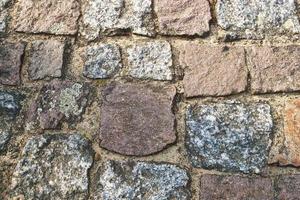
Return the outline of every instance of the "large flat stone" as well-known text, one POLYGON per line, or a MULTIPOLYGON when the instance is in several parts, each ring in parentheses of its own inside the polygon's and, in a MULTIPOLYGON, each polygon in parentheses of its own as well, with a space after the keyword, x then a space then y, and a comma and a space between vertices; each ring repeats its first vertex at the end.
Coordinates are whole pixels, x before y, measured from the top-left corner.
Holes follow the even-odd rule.
POLYGON ((88 196, 88 186, 89 182, 88 175, 88 171, 93 162, 93 152, 90 144, 88 141, 78 134, 61 134, 53 135, 45 134, 45 135, 33 137, 28 140, 22 152, 21 158, 18 163, 13 173, 11 185, 11 197, 22 197, 25 199, 86 199, 88 196))
POLYGON ((9 85, 19 85, 21 80, 20 79, 20 74, 22 61, 22 57, 24 53, 25 45, 20 43, 3 43, 5 44, 0 44, 0 84, 9 85))
POLYGON ((206 0, 183 0, 179 1, 159 0, 155 0, 154 3, 155 11, 158 18, 159 29, 159 33, 166 35, 197 35, 201 36, 205 33, 209 31, 209 22, 212 18, 211 16, 209 2, 206 0))
POLYGON ((48 78, 58 78, 62 76, 63 61, 64 49, 65 46, 63 42, 58 41, 54 40, 37 40, 33 42, 32 42, 29 59, 29 66, 28 70, 30 79, 33 80, 38 80, 48 78))
POLYGON ((174 142, 176 138, 174 127, 174 122, 175 118, 172 111, 173 100, 177 90, 172 86, 164 87, 160 87, 148 85, 142 85, 114 83, 105 88, 103 92, 103 101, 101 107, 100 138, 100 145, 107 149, 121 154, 141 156, 159 152, 168 145, 174 142))
POLYGON ((127 199, 160 200, 175 199, 186 200, 190 199, 190 193, 188 187, 189 178, 186 171, 174 165, 166 164, 139 162, 129 162, 107 161, 98 172, 96 177, 97 181, 94 196, 95 199, 127 199))
POLYGON ((244 48, 240 47, 217 46, 203 45, 189 42, 179 45, 178 47, 180 51, 179 61, 181 66, 185 68, 185 75, 183 81, 185 94, 187 97, 204 96, 222 96, 239 93, 245 91, 247 84, 247 73, 244 48))
POLYGON ((95 40, 99 35, 113 35, 124 34, 130 32, 141 35, 152 36, 154 35, 154 23, 152 15, 152 0, 117 0, 113 1, 109 0, 91 0, 84 4, 83 13, 83 29, 82 33, 85 38, 89 40, 95 40))
POLYGON ((259 173, 267 163, 268 152, 270 143, 270 135, 272 131, 273 123, 269 105, 265 103, 254 103, 246 104, 239 102, 229 101, 222 103, 215 103, 190 106, 187 111, 186 116, 186 126, 187 130, 186 139, 186 146, 190 160, 193 166, 208 169, 216 169, 221 171, 251 173, 259 173))
POLYGON ((272 181, 270 178, 254 177, 246 177, 235 175, 230 176, 220 175, 202 175, 200 181, 200 199, 207 200, 237 200, 241 200, 250 199, 257 200, 261 199, 266 200, 274 200, 274 194, 272 181))
POLYGON ((251 88, 253 93, 266 93, 283 92, 300 91, 300 62, 299 58, 300 50, 300 46, 286 46, 276 47, 266 46, 264 47, 253 47, 248 49, 248 54, 251 77, 251 88))
POLYGON ((14 26, 16 31, 20 32, 39 33, 46 33, 60 35, 74 35, 77 31, 77 21, 80 15, 80 6, 78 0, 37 0, 39 1, 31 0, 19 0, 16 5, 15 25, 14 26))

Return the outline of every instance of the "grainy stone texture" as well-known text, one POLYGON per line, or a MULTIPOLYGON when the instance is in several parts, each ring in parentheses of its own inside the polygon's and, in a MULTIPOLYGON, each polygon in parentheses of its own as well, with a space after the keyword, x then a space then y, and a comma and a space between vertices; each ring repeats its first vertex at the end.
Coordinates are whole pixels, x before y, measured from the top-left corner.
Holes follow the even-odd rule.
POLYGON ((168 164, 157 164, 142 162, 127 162, 108 161, 104 165, 98 172, 97 179, 97 185, 94 199, 102 199, 106 200, 115 199, 126 199, 131 200, 135 199, 148 200, 164 200, 173 199, 188 200, 190 196, 188 186, 189 178, 186 171, 174 165, 168 164))
POLYGON ((86 77, 94 79, 99 79, 110 78, 119 71, 120 68, 122 68, 121 55, 119 46, 114 44, 102 44, 98 45, 88 46, 86 51, 86 55, 84 71, 83 73, 86 77))
POLYGON ((105 148, 121 154, 141 156, 159 152, 169 144, 175 142, 176 138, 174 127, 174 120, 175 118, 172 112, 172 105, 174 97, 176 93, 176 89, 171 86, 165 87, 161 87, 146 85, 145 86, 139 85, 129 84, 113 83, 105 88, 103 92, 103 102, 101 108, 100 137, 100 145, 105 148))
POLYGON ((0 118, 1 116, 0 122, 5 119, 6 120, 14 120, 19 113, 21 109, 21 95, 12 92, 0 91, 0 118))
POLYGON ((203 45, 187 42, 189 43, 184 43, 179 46, 180 50, 180 54, 179 61, 181 66, 185 68, 185 75, 183 81, 185 93, 186 97, 205 96, 221 96, 239 93, 245 91, 247 84, 247 72, 246 65, 244 47, 213 46, 203 45))
POLYGON ((46 33, 60 35, 74 35, 77 31, 77 21, 80 15, 80 6, 77 0, 37 0, 39 1, 31 0, 18 0, 16 7, 15 25, 14 26, 16 31, 20 32, 39 33, 46 33))
POLYGON ((26 199, 86 199, 88 194, 88 171, 93 162, 93 154, 91 146, 88 141, 78 134, 69 134, 71 135, 61 134, 54 135, 44 134, 46 135, 34 137, 28 140, 22 152, 21 158, 18 163, 13 174, 11 186, 11 196, 14 197, 22 196, 26 199))
POLYGON ((277 162, 281 165, 293 165, 299 167, 300 165, 300 148, 299 150, 300 142, 300 99, 295 99, 287 102, 286 103, 285 110, 283 114, 284 118, 284 129, 282 135, 284 139, 281 144, 276 142, 276 148, 280 150, 279 151, 275 153, 274 158, 272 158, 272 163, 277 163, 277 162))
POLYGON ((61 81, 55 80, 51 82, 46 84, 45 84, 38 94, 36 99, 31 103, 30 107, 27 112, 26 121, 27 119, 26 128, 29 130, 39 127, 43 129, 56 129, 60 127, 62 123, 66 122, 71 125, 81 119, 81 115, 83 114, 88 103, 88 99, 89 91, 88 86, 84 84, 67 81, 61 81))
POLYGON ((82 34, 89 40, 95 40, 99 35, 111 35, 122 34, 127 33, 131 31, 135 34, 150 36, 154 36, 154 22, 152 16, 152 4, 151 0, 117 0, 113 1, 109 0, 91 0, 84 6, 83 13, 83 30, 82 34))
POLYGON ((223 171, 251 173, 251 172, 258 173, 266 165, 270 141, 270 136, 273 126, 272 117, 270 113, 270 106, 265 103, 256 103, 246 104, 235 101, 230 101, 223 103, 216 103, 200 105, 190 106, 187 111, 186 116, 186 125, 187 129, 186 142, 189 158, 193 166, 209 169, 217 169, 223 171))
POLYGON ((208 0, 183 0, 179 1, 159 0, 155 0, 154 3, 155 7, 155 11, 157 15, 159 24, 159 33, 167 35, 197 35, 201 36, 205 33, 209 31, 209 22, 211 19, 210 8, 208 0))
POLYGON ((157 41, 153 42, 149 42, 141 44, 137 44, 127 50, 128 55, 129 69, 129 75, 133 77, 143 79, 166 80, 172 80, 173 76, 172 69, 171 70, 172 64, 172 54, 171 47, 169 43, 165 41, 157 41))
POLYGON ((64 51, 65 44, 62 42, 54 40, 37 40, 32 43, 30 51, 31 52, 29 58, 29 66, 28 70, 30 79, 32 80, 36 80, 48 78, 58 78, 62 76, 63 59, 64 51))
POLYGON ((7 145, 11 137, 11 133, 7 131, 1 130, 0 128, 0 153, 3 151, 5 151, 7 145))
POLYGON ((300 59, 299 61, 300 47, 298 46, 288 46, 274 47, 267 46, 263 47, 253 47, 248 49, 250 70, 252 80, 251 87, 253 93, 285 92, 296 91, 300 91, 300 59))
POLYGON ((296 9, 295 2, 291 0, 276 1, 270 0, 253 1, 241 0, 218 0, 216 5, 216 9, 218 24, 220 26, 224 29, 228 30, 230 34, 237 34, 237 37, 248 38, 254 39, 263 38, 265 34, 269 35, 280 34, 299 33, 300 31, 299 18, 298 20, 296 9))
POLYGON ((278 178, 276 187, 277 191, 277 194, 276 199, 281 200, 295 200, 299 199, 300 193, 300 174, 296 175, 283 175, 278 178))
POLYGON ((272 181, 270 178, 254 177, 250 178, 236 175, 231 176, 217 175, 202 175, 200 181, 200 199, 207 200, 226 200, 232 199, 236 200, 251 199, 256 200, 254 199, 274 200, 274 194, 272 181))
POLYGON ((0 0, 0 37, 1 35, 1 34, 5 32, 7 27, 8 14, 7 10, 8 4, 9 4, 11 0, 0 0))
POLYGON ((4 44, 0 44, 0 84, 9 85, 16 85, 20 84, 20 73, 22 61, 22 57, 24 52, 25 45, 20 43, 6 43, 4 44))

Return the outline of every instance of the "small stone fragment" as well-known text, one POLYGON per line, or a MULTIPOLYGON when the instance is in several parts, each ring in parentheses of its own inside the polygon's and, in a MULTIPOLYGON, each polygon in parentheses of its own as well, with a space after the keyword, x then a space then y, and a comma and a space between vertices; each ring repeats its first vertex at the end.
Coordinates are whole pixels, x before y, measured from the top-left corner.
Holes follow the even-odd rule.
POLYGON ((98 171, 98 179, 95 193, 96 195, 95 199, 132 199, 155 200, 160 200, 175 199, 186 200, 190 199, 190 193, 188 187, 189 178, 186 171, 174 165, 168 164, 155 164, 143 162, 125 162, 109 161, 104 164, 102 169, 98 171))
POLYGON ((210 8, 208 0, 183 0, 179 1, 159 0, 155 0, 154 2, 156 14, 157 14, 159 26, 159 33, 166 35, 197 35, 201 36, 205 33, 209 31, 209 22, 212 18, 210 12, 210 8))
POLYGON ((295 200, 299 199, 300 193, 300 175, 298 174, 296 175, 285 175, 279 176, 278 180, 277 181, 277 189, 278 193, 277 194, 276 199, 281 200, 295 200))
POLYGON ((237 101, 229 101, 224 103, 216 103, 190 106, 187 111, 186 118, 186 126, 187 130, 186 141, 186 147, 188 151, 189 158, 193 166, 208 169, 217 169, 221 171, 251 173, 259 173, 264 166, 266 165, 270 142, 271 142, 269 137, 272 131, 273 123, 269 105, 265 103, 252 103, 247 105, 237 101))
POLYGON ((297 11, 296 6, 294 1, 284 1, 264 0, 256 1, 234 0, 218 0, 216 5, 216 9, 218 25, 229 32, 229 34, 233 33, 237 33, 240 38, 260 39, 264 37, 264 35, 289 34, 300 33, 300 27, 299 20, 297 16, 297 11))
POLYGON ((5 150, 6 147, 11 137, 11 134, 9 132, 0 130, 0 153, 5 150))
POLYGON ((114 44, 102 44, 100 45, 95 45, 87 47, 86 54, 86 58, 84 71, 83 73, 86 77, 94 79, 103 79, 112 77, 121 67, 122 69, 121 55, 119 46, 118 46, 114 44))
POLYGON ((281 165, 292 165, 298 167, 300 167, 300 116, 300 99, 294 99, 296 100, 291 100, 287 102, 285 107, 284 114, 284 124, 283 137, 284 139, 282 143, 276 144, 277 145, 279 150, 281 150, 275 156, 273 159, 273 163, 277 162, 281 165))
POLYGON ((20 73, 22 61, 22 57, 24 53, 25 45, 20 43, 6 43, 4 44, 0 44, 0 84, 9 85, 19 85, 21 80, 20 79, 20 73))
POLYGON ((31 52, 29 59, 29 68, 28 70, 30 79, 33 80, 38 80, 46 78, 58 78, 62 76, 63 59, 64 51, 65 44, 59 41, 51 40, 38 40, 33 42, 30 50, 31 52))
POLYGON ((87 85, 73 82, 69 81, 62 81, 54 80, 45 85, 40 91, 36 99, 32 103, 29 108, 27 112, 27 123, 26 125, 28 130, 34 129, 35 126, 39 127, 43 129, 55 129, 59 128, 62 123, 66 122, 70 125, 80 120, 81 116, 84 112, 88 102, 89 89, 88 89, 87 85))
POLYGON ((240 93, 246 90, 247 84, 247 73, 244 48, 242 47, 215 46, 201 45, 191 42, 180 45, 180 52, 179 61, 181 66, 185 68, 185 75, 183 81, 185 93, 186 97, 205 96, 222 96, 240 93))
POLYGON ((131 31, 135 34, 150 36, 154 36, 154 23, 152 15, 152 0, 117 0, 113 1, 109 0, 90 0, 85 6, 83 10, 83 34, 87 40, 92 40, 96 39, 99 35, 111 35, 122 34, 127 33, 131 31))
POLYGON ((31 0, 19 0, 16 6, 15 28, 17 32, 40 33, 45 33, 59 35, 72 35, 76 34, 77 30, 77 21, 80 15, 80 6, 78 0, 37 0, 39 1, 31 0))
POLYGON ((93 162, 93 152, 89 142, 79 134, 60 134, 52 135, 46 134, 41 136, 37 136, 29 139, 22 152, 21 158, 17 165, 13 174, 11 188, 11 198, 22 196, 26 199, 87 199, 88 195, 88 186, 89 182, 88 177, 88 171, 93 162))
POLYGON ((251 199, 256 200, 254 199, 273 200, 274 198, 274 194, 272 181, 270 178, 254 177, 246 177, 235 175, 231 176, 215 175, 204 175, 201 177, 200 192, 200 199, 207 200, 227 200, 231 199, 238 200, 251 199))
POLYGON ((172 80, 173 76, 172 69, 171 70, 172 64, 172 54, 171 47, 169 43, 165 41, 157 41, 153 42, 149 42, 142 44, 138 44, 128 49, 129 75, 133 77, 143 79, 166 80, 172 80))
POLYGON ((0 116, 2 120, 3 118, 13 120, 19 113, 21 109, 21 103, 20 105, 21 97, 21 96, 15 93, 11 92, 0 91, 0 116))
POLYGON ((103 92, 103 102, 101 108, 100 135, 100 146, 112 151, 122 154, 140 156, 147 155, 158 152, 165 148, 168 145, 176 141, 176 137, 174 127, 174 122, 175 118, 172 109, 173 100, 176 93, 176 90, 174 86, 162 87, 147 85, 141 85, 114 83, 105 88, 103 92))
POLYGON ((300 46, 291 46, 273 47, 267 46, 265 47, 253 47, 248 50, 250 67, 250 71, 252 79, 251 89, 253 93, 285 92, 298 91, 300 90, 300 62, 299 58, 300 50, 300 46))

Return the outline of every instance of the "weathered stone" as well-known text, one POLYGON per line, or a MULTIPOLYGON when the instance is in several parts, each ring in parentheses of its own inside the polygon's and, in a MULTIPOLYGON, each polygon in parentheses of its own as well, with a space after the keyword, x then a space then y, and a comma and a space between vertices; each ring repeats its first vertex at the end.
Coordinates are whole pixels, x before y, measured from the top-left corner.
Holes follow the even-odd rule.
POLYGON ((8 4, 11 1, 9 0, 0 0, 0 34, 4 33, 6 30, 7 25, 8 13, 6 9, 8 4))
POLYGON ((293 165, 299 167, 300 167, 300 148, 299 150, 300 142, 300 99, 294 99, 296 100, 291 100, 286 103, 286 105, 284 113, 284 129, 282 135, 283 139, 284 138, 282 142, 278 143, 276 141, 276 147, 280 150, 276 153, 275 154, 273 160, 272 158, 272 163, 278 163, 281 165, 293 165))
POLYGON ((249 57, 250 69, 252 81, 251 88, 253 93, 283 92, 296 91, 300 91, 300 62, 299 58, 300 50, 300 46, 287 46, 285 47, 253 47, 248 50, 249 57))
POLYGON ((276 199, 281 200, 294 200, 299 199, 300 193, 300 176, 299 174, 297 175, 283 175, 278 178, 276 187, 277 191, 277 194, 276 199))
POLYGON ((62 81, 54 80, 42 87, 37 97, 32 103, 27 113, 27 121, 26 126, 28 130, 34 129, 36 126, 45 129, 55 129, 59 128, 62 123, 66 122, 71 125, 81 119, 81 116, 84 112, 88 102, 89 89, 88 89, 87 85, 73 82, 69 81, 62 81))
POLYGON ((185 75, 183 81, 185 94, 187 97, 204 96, 221 96, 239 93, 245 91, 247 84, 247 73, 244 48, 240 47, 214 46, 202 45, 188 42, 180 45, 180 54, 179 61, 181 66, 185 67, 185 75))
POLYGON ((86 54, 86 58, 84 71, 83 73, 86 77, 94 79, 100 79, 109 78, 113 76, 122 66, 120 49, 118 45, 112 44, 103 44, 99 45, 95 45, 87 47, 86 54))
POLYGON ((133 77, 143 79, 166 80, 172 80, 173 76, 171 66, 172 68, 172 54, 171 47, 169 43, 165 41, 157 41, 153 42, 149 42, 142 44, 137 44, 127 50, 129 57, 128 56, 129 67, 129 75, 133 77))
POLYGON ((45 134, 45 135, 34 137, 29 139, 22 152, 21 158, 17 165, 13 174, 11 188, 11 197, 18 197, 23 196, 24 199, 86 199, 88 194, 88 171, 93 162, 93 154, 91 146, 88 141, 78 134, 61 134, 53 135, 45 134))
POLYGON ((117 0, 113 1, 109 0, 90 0, 85 6, 83 10, 83 23, 84 29, 82 34, 89 40, 95 40, 99 35, 99 31, 101 35, 114 35, 118 34, 127 33, 131 31, 135 34, 150 36, 154 35, 154 22, 152 16, 152 0, 117 0))
MULTIPOLYGON (((11 92, 0 91, 0 116, 2 120, 3 118, 13 120, 19 113, 21 109, 21 97, 19 94, 11 92)), ((1 123, 1 119, 0 121, 1 123)))
POLYGON ((24 52, 25 45, 20 43, 14 43, 16 44, 11 43, 7 43, 5 44, 0 44, 0 84, 9 85, 16 85, 20 84, 20 73, 22 61, 22 57, 24 52))
POLYGON ((190 195, 188 187, 189 178, 186 171, 174 165, 168 164, 155 164, 143 162, 127 162, 107 161, 104 165, 98 172, 97 177, 97 184, 94 199, 127 199, 159 200, 176 199, 185 200, 189 199, 190 195))
POLYGON ((74 35, 77 31, 77 21, 80 15, 80 6, 77 0, 41 0, 37 1, 33 0, 19 0, 16 6, 15 26, 16 31, 20 32, 41 33, 46 33, 60 35, 74 35))
POLYGON ((11 137, 11 136, 10 132, 6 131, 0 130, 0 153, 5 150, 8 143, 11 137))
POLYGON ((270 178, 254 177, 246 177, 234 175, 233 176, 211 175, 204 175, 201 177, 200 192, 200 199, 207 200, 211 199, 212 200, 226 200, 232 199, 236 200, 251 199, 256 200, 254 199, 274 200, 274 194, 272 181, 270 178))
POLYGON ((172 105, 173 99, 176 93, 176 89, 172 86, 164 87, 156 87, 148 85, 143 86, 141 85, 114 83, 105 88, 103 92, 103 102, 101 108, 100 137, 100 145, 105 148, 121 154, 138 156, 147 155, 160 151, 169 144, 175 142, 176 138, 174 127, 174 115, 172 112, 172 105))
POLYGON ((264 103, 252 103, 248 105, 235 101, 229 101, 224 103, 218 103, 190 106, 187 111, 186 118, 187 133, 186 138, 186 145, 190 160, 195 167, 202 167, 208 169, 217 169, 223 171, 250 173, 251 172, 259 173, 261 169, 266 165, 270 141, 270 135, 272 131, 273 123, 269 105, 264 103))
POLYGON ((65 45, 62 42, 53 40, 37 40, 32 43, 31 50, 30 48, 31 53, 29 57, 29 68, 28 70, 30 79, 33 80, 37 80, 47 78, 57 78, 61 77, 62 73, 63 62, 64 48, 65 45))
POLYGON ((210 8, 208 0, 183 0, 179 1, 159 0, 155 0, 154 2, 156 14, 157 14, 159 26, 159 33, 167 35, 198 35, 202 36, 205 33, 209 31, 209 22, 211 19, 210 8))
POLYGON ((300 27, 299 20, 297 16, 295 2, 293 1, 282 1, 264 0, 256 1, 234 0, 229 0, 225 1, 221 0, 218 0, 216 6, 216 11, 217 15, 218 25, 232 33, 236 33, 238 37, 247 38, 262 38, 265 34, 270 35, 285 33, 300 33, 300 27))

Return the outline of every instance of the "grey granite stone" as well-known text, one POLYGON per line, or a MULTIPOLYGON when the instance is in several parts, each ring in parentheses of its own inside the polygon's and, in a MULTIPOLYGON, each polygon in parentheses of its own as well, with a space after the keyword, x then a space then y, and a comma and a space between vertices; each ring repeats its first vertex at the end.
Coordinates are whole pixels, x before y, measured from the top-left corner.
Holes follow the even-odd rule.
POLYGON ((264 166, 266 165, 270 142, 270 135, 272 131, 273 123, 269 105, 265 103, 254 103, 246 104, 236 101, 229 101, 224 103, 216 103, 190 106, 187 111, 186 116, 186 125, 187 129, 186 144, 190 160, 194 166, 209 169, 216 169, 222 171, 252 173, 250 172, 259 173, 264 166))
POLYGON ((0 116, 2 119, 4 118, 12 120, 18 115, 21 109, 21 99, 22 99, 21 95, 12 92, 0 91, 0 116))
POLYGON ((115 1, 107 0, 91 0, 84 6, 83 13, 83 28, 82 33, 86 39, 91 40, 96 39, 99 35, 111 35, 122 34, 127 33, 131 31, 136 34, 150 36, 154 35, 154 22, 152 16, 152 0, 113 0, 115 1))
POLYGON ((5 150, 8 143, 11 137, 11 133, 7 131, 4 131, 0 130, 0 152, 4 151, 5 150))
POLYGON ((97 183, 95 190, 94 199, 113 200, 125 199, 128 200, 166 200, 175 199, 186 200, 190 198, 190 193, 188 187, 189 178, 186 171, 174 165, 168 164, 158 164, 142 162, 129 162, 107 161, 104 165, 98 172, 97 183))
POLYGON ((4 33, 6 30, 8 17, 8 13, 6 7, 7 9, 8 3, 12 0, 0 0, 0 34, 4 33))
POLYGON ((228 34, 233 36, 236 32, 239 36, 237 37, 250 38, 262 38, 266 34, 270 35, 274 34, 289 33, 299 33, 300 31, 299 18, 298 20, 296 9, 295 2, 290 0, 262 0, 258 1, 238 0, 218 0, 216 6, 217 17, 218 23, 222 28, 232 32, 228 34))
POLYGON ((86 77, 94 79, 100 79, 109 78, 113 76, 122 66, 120 49, 117 45, 113 44, 103 44, 99 45, 95 45, 87 47, 86 53, 86 57, 84 71, 83 73, 86 77))
POLYGON ((18 197, 22 196, 26 199, 51 199, 55 200, 62 199, 86 199, 88 194, 88 171, 93 162, 93 154, 91 146, 88 141, 78 134, 60 134, 52 135, 46 134, 44 135, 34 137, 28 140, 22 152, 21 158, 18 163, 12 176, 11 191, 11 197, 18 197))
POLYGON ((166 80, 172 80, 173 76, 171 66, 172 68, 172 54, 171 47, 169 43, 165 41, 153 41, 155 42, 150 42, 139 44, 134 45, 134 46, 128 49, 129 75, 133 77, 143 79, 166 80))

